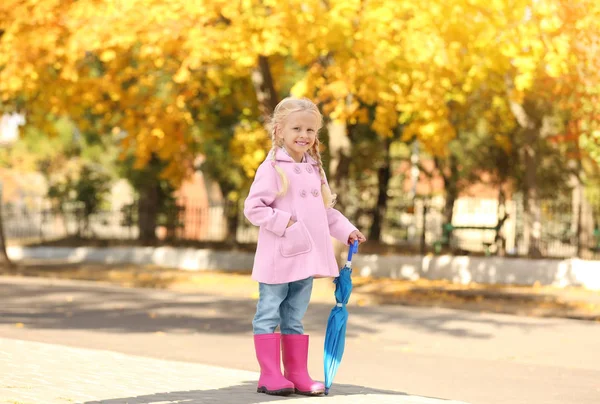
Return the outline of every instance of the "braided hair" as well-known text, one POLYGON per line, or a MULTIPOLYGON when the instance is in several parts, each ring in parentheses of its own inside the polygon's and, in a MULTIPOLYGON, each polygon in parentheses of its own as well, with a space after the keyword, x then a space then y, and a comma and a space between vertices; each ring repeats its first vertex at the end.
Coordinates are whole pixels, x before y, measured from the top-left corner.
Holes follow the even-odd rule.
POLYGON ((318 138, 316 138, 312 148, 308 152, 311 157, 318 163, 321 180, 321 191, 323 198, 324 203, 326 207, 331 207, 335 204, 337 195, 333 194, 332 193, 327 183, 322 161, 319 148, 320 142, 318 138))
MULTIPOLYGON (((289 181, 283 170, 276 164, 276 154, 277 148, 283 145, 282 141, 277 138, 276 134, 280 127, 284 124, 285 120, 290 113, 301 111, 309 111, 314 113, 318 116, 319 126, 317 133, 322 126, 322 116, 317 106, 310 100, 306 98, 302 98, 286 97, 275 108, 274 112, 268 124, 268 129, 272 143, 272 147, 269 153, 271 160, 271 164, 277 172, 281 180, 281 188, 277 194, 279 196, 283 196, 287 192, 289 185, 289 181)), ((308 151, 309 155, 318 163, 321 180, 321 191, 324 203, 326 207, 332 207, 335 203, 336 196, 331 191, 327 183, 319 148, 320 142, 317 136, 314 144, 308 151)))

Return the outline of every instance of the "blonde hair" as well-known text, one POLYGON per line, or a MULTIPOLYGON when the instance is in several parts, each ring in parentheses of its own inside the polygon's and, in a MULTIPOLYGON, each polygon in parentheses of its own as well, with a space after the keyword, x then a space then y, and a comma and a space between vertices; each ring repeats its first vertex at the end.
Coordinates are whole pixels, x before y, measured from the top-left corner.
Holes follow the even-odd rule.
MULTIPOLYGON (((282 186, 277 195, 282 196, 286 194, 289 185, 289 181, 283 170, 276 163, 276 155, 277 147, 281 147, 282 143, 278 141, 276 133, 284 124, 286 119, 291 113, 301 111, 307 111, 315 113, 318 118, 318 122, 317 135, 322 126, 323 118, 317 106, 310 100, 306 98, 301 98, 287 97, 278 103, 268 124, 268 129, 272 142, 272 147, 270 153, 272 164, 281 179, 282 186)), ((332 207, 335 203, 336 195, 332 193, 327 183, 319 148, 320 142, 317 136, 313 145, 308 151, 309 155, 318 163, 321 180, 321 193, 326 207, 332 207)))

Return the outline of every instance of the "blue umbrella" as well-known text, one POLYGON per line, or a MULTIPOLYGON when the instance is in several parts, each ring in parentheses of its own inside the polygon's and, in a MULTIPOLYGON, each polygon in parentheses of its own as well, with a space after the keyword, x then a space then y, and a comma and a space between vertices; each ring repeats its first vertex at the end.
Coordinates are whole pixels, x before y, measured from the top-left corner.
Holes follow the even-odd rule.
POLYGON ((346 264, 340 271, 339 277, 335 278, 334 282, 336 285, 335 293, 336 305, 331 311, 328 321, 326 330, 324 350, 325 395, 328 395, 331 385, 336 374, 342 358, 344 350, 348 312, 346 308, 352 290, 351 265, 352 255, 358 251, 358 241, 355 241, 350 247, 346 264))

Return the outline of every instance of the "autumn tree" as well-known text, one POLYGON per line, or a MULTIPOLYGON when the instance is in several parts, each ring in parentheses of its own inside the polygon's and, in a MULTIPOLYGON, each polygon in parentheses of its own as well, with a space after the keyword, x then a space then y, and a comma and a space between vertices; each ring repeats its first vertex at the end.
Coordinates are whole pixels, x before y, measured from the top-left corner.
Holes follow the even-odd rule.
MULTIPOLYGON (((160 161, 159 179, 168 181, 175 189, 192 171, 197 154, 206 153, 205 169, 218 179, 229 200, 236 203, 269 145, 263 125, 279 99, 289 93, 309 96, 319 103, 327 119, 331 142, 345 153, 333 152, 336 170, 333 183, 347 175, 350 169, 348 132, 355 129, 385 146, 376 162, 379 194, 373 213, 376 219, 372 235, 377 239, 381 226, 377 217, 384 217, 389 176, 388 147, 396 138, 407 143, 417 139, 426 151, 439 160, 441 171, 447 176, 449 197, 454 198, 453 159, 448 146, 458 133, 471 133, 475 121, 487 120, 489 126, 501 123, 493 135, 499 147, 506 147, 506 136, 518 125, 523 140, 529 229, 536 228, 538 198, 535 167, 539 160, 534 140, 540 140, 543 116, 565 109, 549 96, 574 84, 565 79, 567 73, 583 67, 584 50, 573 53, 580 36, 592 38, 595 18, 587 15, 584 24, 569 23, 567 1, 551 0, 506 2, 477 0, 408 2, 344 0, 293 0, 281 3, 272 0, 173 2, 157 0, 46 1, 39 4, 30 0, 6 0, 0 7, 0 93, 3 110, 20 110, 27 113, 29 123, 50 133, 49 121, 65 114, 83 131, 90 130, 105 136, 119 136, 124 156, 133 156, 134 168, 142 170, 151 162, 160 161), (479 120, 468 113, 481 110, 479 120)), ((590 0, 574 2, 583 8, 594 6, 590 0)), ((141 189, 140 199, 149 200, 149 191, 141 189)))
POLYGON ((597 28, 593 25, 598 18, 598 6, 586 0, 567 2, 555 0, 536 1, 535 6, 524 4, 518 13, 520 24, 514 25, 502 33, 501 51, 511 64, 506 76, 506 90, 508 103, 518 125, 523 140, 522 157, 524 176, 523 188, 525 205, 525 241, 530 255, 535 256, 540 255, 541 220, 539 188, 541 159, 540 148, 545 146, 548 137, 555 134, 548 122, 555 116, 570 110, 576 115, 583 113, 587 115, 590 111, 579 110, 573 103, 569 107, 561 98, 561 93, 573 94, 579 88, 586 83, 587 78, 596 68, 582 57, 582 53, 577 51, 577 47, 587 47, 581 42, 582 38, 597 38, 597 28), (574 11, 578 12, 577 17, 573 18, 574 11))

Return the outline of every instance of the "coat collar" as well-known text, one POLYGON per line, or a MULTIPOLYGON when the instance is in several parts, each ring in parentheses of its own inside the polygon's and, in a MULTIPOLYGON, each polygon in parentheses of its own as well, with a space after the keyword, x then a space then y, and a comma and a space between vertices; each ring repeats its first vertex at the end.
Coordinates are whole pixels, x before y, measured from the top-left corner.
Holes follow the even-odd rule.
MULTIPOLYGON (((296 163, 291 156, 288 155, 283 149, 279 147, 279 148, 276 149, 276 161, 295 163, 296 163)), ((307 153, 304 154, 304 155, 306 159, 306 163, 313 165, 318 165, 317 161, 313 158, 307 153)))

